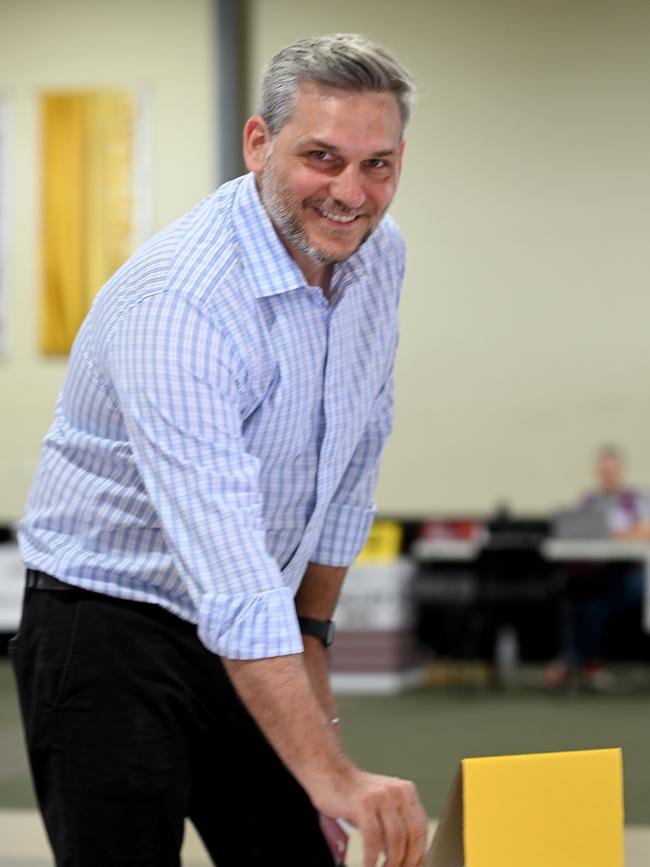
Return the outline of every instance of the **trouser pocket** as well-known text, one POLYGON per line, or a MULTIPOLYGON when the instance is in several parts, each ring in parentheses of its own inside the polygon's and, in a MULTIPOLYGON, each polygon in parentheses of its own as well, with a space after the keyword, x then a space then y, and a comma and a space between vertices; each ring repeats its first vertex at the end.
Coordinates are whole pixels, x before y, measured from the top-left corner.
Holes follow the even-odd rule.
POLYGON ((26 593, 19 632, 12 640, 11 657, 17 681, 20 699, 28 736, 35 717, 48 710, 60 707, 66 700, 78 666, 79 658, 79 644, 82 628, 84 601, 78 593, 41 590, 31 590, 26 593))

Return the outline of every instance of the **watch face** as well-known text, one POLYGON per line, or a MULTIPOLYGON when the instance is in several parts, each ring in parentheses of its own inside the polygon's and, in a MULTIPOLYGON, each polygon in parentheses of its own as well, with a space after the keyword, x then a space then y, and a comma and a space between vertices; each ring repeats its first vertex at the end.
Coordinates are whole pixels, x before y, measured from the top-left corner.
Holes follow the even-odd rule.
POLYGON ((325 639, 325 644, 329 647, 333 643, 335 632, 335 626, 333 621, 327 621, 327 633, 325 639))

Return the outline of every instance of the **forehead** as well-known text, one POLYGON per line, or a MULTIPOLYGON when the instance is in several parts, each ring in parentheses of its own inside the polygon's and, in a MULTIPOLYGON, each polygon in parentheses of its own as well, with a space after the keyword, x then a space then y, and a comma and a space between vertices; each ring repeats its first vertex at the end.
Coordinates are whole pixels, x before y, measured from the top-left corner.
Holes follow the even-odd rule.
POLYGON ((597 463, 608 466, 615 465, 621 466, 623 464, 623 460, 621 455, 610 453, 604 453, 597 456, 597 463))
POLYGON ((312 139, 327 142, 341 150, 360 149, 369 151, 398 150, 401 138, 401 118, 398 103, 394 94, 370 91, 348 91, 312 82, 305 82, 299 87, 292 115, 279 134, 286 142, 298 147, 312 139))

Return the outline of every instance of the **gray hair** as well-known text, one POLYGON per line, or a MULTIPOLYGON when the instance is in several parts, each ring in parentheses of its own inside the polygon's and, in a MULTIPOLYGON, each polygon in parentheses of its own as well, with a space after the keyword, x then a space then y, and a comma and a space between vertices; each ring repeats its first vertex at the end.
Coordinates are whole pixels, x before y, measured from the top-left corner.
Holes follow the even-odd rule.
POLYGON ((410 73, 387 50, 357 34, 331 34, 325 36, 303 39, 288 46, 275 55, 264 70, 257 112, 265 121, 272 136, 277 134, 291 117, 299 86, 304 82, 314 82, 352 92, 369 91, 394 93, 398 103, 403 132, 409 120, 414 99, 414 84, 410 73))
POLYGON ((610 458, 618 460, 621 462, 625 462, 626 458, 626 451, 620 444, 613 442, 607 442, 600 444, 596 450, 596 457, 600 459, 603 458, 610 458))

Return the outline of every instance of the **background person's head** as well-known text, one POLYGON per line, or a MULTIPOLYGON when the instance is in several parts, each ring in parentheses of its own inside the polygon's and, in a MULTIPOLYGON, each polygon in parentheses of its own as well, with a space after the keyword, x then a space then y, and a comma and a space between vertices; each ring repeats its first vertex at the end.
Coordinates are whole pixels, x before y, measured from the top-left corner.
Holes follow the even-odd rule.
POLYGON ((409 73, 386 50, 355 34, 338 34, 297 41, 278 53, 264 71, 257 114, 247 121, 244 133, 244 153, 247 167, 255 173, 263 203, 294 258, 325 264, 344 261, 366 240, 379 223, 395 194, 400 174, 403 145, 403 131, 409 119, 413 95, 413 84, 409 73))
POLYGON ((594 471, 598 486, 604 493, 618 493, 625 487, 625 455, 622 448, 613 444, 607 444, 602 446, 597 450, 594 463, 594 471))

